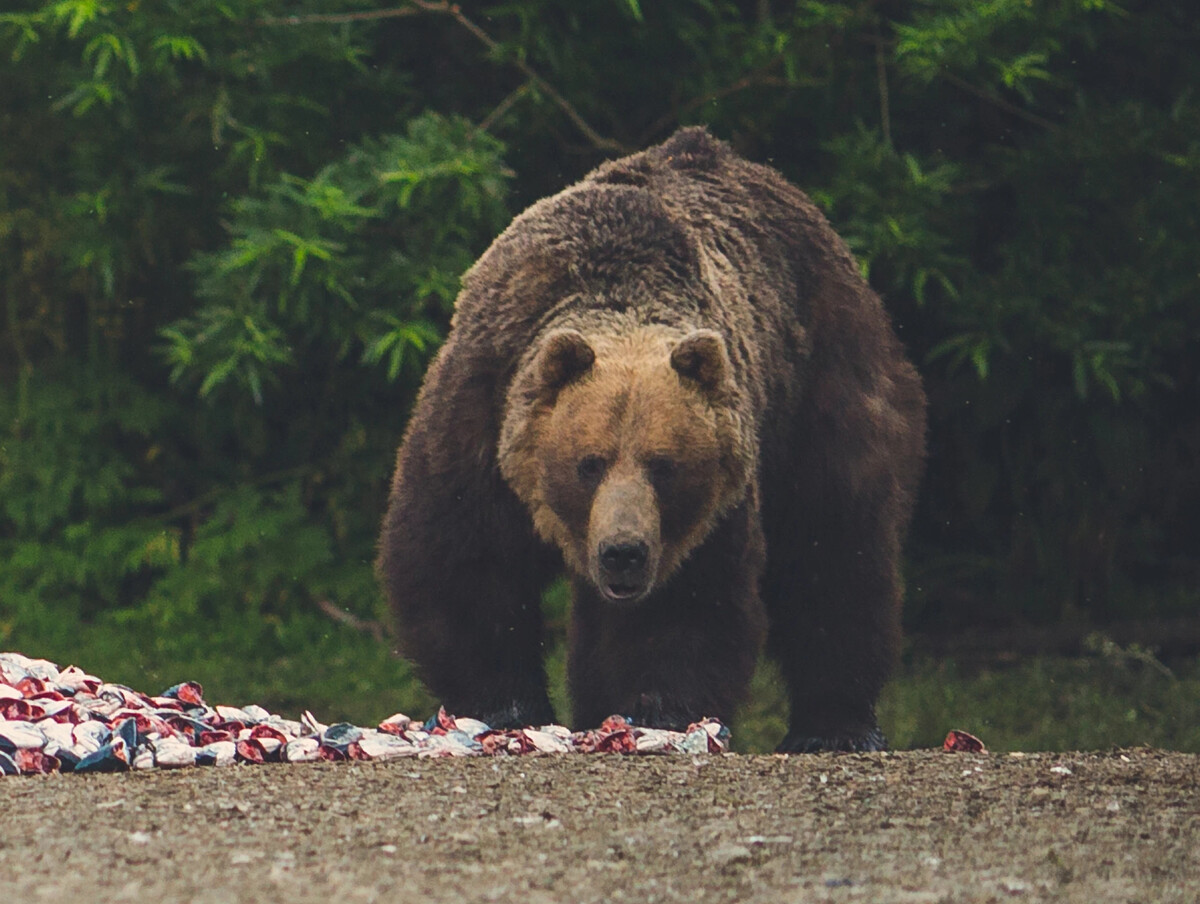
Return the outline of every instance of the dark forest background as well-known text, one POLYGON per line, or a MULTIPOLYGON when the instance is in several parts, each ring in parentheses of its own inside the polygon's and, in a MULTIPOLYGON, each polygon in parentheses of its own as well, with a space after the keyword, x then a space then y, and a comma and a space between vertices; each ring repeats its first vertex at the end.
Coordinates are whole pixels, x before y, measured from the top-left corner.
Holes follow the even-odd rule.
MULTIPOLYGON (((914 642, 945 650, 946 638, 1006 637, 1012 646, 1088 642, 1123 662, 1155 660, 1144 647, 1112 645, 1138 635, 1191 655, 1200 645, 1200 12, 1191 0, 813 0, 528 0, 383 4, 345 0, 4 0, 0 35, 0 645, 146 685, 199 677, 222 691, 290 707, 322 702, 357 717, 430 704, 391 652, 371 564, 395 447, 425 367, 445 333, 460 274, 523 206, 572 182, 601 161, 662 140, 681 124, 703 123, 747 157, 772 164, 814 197, 855 252, 923 373, 931 401, 930 462, 909 546, 907 623, 914 642)), ((560 589, 546 601, 558 631, 565 609, 560 589)))

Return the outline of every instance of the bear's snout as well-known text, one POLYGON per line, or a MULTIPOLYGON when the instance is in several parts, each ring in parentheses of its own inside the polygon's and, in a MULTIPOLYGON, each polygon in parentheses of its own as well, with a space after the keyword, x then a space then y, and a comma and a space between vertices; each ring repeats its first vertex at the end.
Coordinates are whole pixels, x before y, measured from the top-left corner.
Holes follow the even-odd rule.
POLYGON ((650 549, 647 543, 641 540, 620 539, 600 543, 598 552, 599 578, 596 582, 603 596, 613 602, 625 602, 637 600, 646 594, 653 580, 650 565, 650 549))
POLYGON ((591 523, 592 546, 589 565, 590 577, 602 596, 612 602, 633 602, 641 599, 649 592, 656 578, 659 554, 657 504, 652 490, 643 479, 618 479, 604 482, 599 490, 593 504, 591 523))
POLYGON ((648 545, 640 540, 633 542, 607 543, 601 546, 600 555, 602 565, 606 571, 612 574, 636 574, 644 570, 648 554, 648 545))
POLYGON ((648 544, 639 540, 625 540, 600 544, 599 557, 601 576, 600 589, 607 598, 614 601, 634 600, 646 592, 651 582, 648 572, 649 550, 648 544))

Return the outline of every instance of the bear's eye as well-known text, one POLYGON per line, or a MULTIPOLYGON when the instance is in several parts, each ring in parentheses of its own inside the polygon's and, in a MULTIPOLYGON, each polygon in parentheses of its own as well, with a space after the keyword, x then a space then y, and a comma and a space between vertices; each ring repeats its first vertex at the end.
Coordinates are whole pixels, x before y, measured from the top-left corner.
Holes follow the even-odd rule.
POLYGON ((652 482, 660 486, 666 483, 674 476, 676 469, 676 462, 670 458, 661 455, 652 457, 646 461, 646 468, 652 482))
POLYGON ((581 459, 577 467, 578 476, 585 484, 596 484, 604 474, 607 468, 607 463, 604 458, 598 455, 588 455, 581 459))

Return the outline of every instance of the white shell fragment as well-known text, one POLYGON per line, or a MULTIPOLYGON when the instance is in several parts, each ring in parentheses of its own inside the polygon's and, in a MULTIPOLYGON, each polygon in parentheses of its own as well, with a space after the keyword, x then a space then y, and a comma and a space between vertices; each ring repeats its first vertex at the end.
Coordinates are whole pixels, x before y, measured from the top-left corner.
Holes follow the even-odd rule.
POLYGON ((323 724, 308 710, 297 720, 286 719, 252 703, 241 707, 205 703, 199 683, 185 681, 152 698, 125 686, 104 682, 73 665, 61 670, 53 663, 13 653, 0 653, 0 775, 58 772, 118 771, 231 765, 237 763, 385 760, 410 757, 491 756, 584 753, 658 754, 724 752, 730 733, 719 721, 704 719, 682 732, 638 727, 619 715, 608 718, 597 730, 573 732, 561 724, 498 730, 477 719, 448 715, 443 708, 425 723, 398 712, 379 723, 377 728, 362 728, 347 723, 323 724))

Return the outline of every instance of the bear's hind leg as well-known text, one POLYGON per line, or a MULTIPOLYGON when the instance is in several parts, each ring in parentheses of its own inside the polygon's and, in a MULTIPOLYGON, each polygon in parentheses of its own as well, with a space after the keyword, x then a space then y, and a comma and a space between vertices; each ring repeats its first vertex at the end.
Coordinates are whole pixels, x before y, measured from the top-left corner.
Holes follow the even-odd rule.
MULTIPOLYGON (((900 583, 897 566, 899 540, 885 526, 825 512, 805 527, 794 523, 790 535, 770 546, 764 593, 772 621, 767 649, 780 665, 790 697, 789 731, 778 749, 782 752, 815 752, 821 750, 873 751, 886 749, 886 741, 875 720, 875 702, 891 668, 899 645, 900 583)), ((811 517, 818 515, 811 507, 806 513, 811 517)))
POLYGON ((824 750, 868 751, 885 749, 886 742, 876 722, 875 704, 899 650, 902 593, 900 544, 910 519, 924 457, 925 401, 917 372, 906 362, 878 304, 866 304, 858 289, 859 300, 840 298, 843 314, 860 306, 856 315, 827 320, 808 369, 811 375, 799 410, 770 442, 763 493, 767 559, 763 596, 771 622, 768 650, 781 666, 791 701, 789 730, 779 749, 784 752, 824 750))

